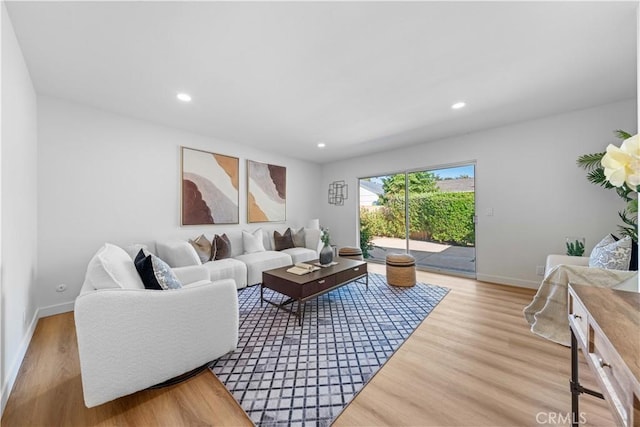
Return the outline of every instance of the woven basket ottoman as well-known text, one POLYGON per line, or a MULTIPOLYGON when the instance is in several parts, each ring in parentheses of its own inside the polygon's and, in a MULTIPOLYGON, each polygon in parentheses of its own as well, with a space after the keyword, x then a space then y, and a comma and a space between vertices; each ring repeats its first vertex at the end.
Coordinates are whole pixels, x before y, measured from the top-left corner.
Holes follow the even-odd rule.
POLYGON ((386 256, 386 269, 387 281, 389 285, 397 286, 410 287, 416 285, 416 279, 415 258, 408 254, 390 254, 386 256))
POLYGON ((363 260, 362 250, 359 248, 347 246, 339 249, 338 257, 348 258, 356 260, 363 260))

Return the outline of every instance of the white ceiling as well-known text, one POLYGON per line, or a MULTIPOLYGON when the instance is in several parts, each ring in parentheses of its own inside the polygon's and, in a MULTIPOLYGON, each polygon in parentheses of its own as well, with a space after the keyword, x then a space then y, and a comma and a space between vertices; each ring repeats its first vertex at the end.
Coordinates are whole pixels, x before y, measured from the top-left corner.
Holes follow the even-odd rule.
POLYGON ((636 2, 184 2, 8 2, 7 6, 37 92, 222 139, 321 163, 561 112, 636 97, 636 2), (189 92, 194 99, 189 105, 178 102, 174 95, 179 91, 189 92), (450 105, 463 99, 469 105, 461 110, 451 110, 450 105), (315 148, 319 140, 326 142, 326 149, 315 148))

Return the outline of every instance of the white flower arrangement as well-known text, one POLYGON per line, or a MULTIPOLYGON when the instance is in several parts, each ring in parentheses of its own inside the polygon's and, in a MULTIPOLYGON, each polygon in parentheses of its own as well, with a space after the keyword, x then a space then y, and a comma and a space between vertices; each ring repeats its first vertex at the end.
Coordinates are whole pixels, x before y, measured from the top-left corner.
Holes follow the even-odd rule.
POLYGON ((612 144, 608 145, 605 152, 582 155, 577 160, 577 164, 588 171, 587 178, 590 182, 608 189, 614 189, 617 193, 627 204, 626 208, 618 213, 624 225, 619 226, 621 234, 630 236, 634 242, 638 242, 638 191, 640 187, 640 142, 638 134, 632 135, 622 130, 617 130, 613 133, 623 141, 619 147, 612 144))
POLYGON ((604 173, 606 178, 610 184, 616 187, 620 187, 626 183, 630 190, 636 190, 638 185, 640 185, 640 141, 637 134, 623 141, 620 147, 610 144, 607 147, 606 152, 601 161, 601 164, 604 168, 604 173))

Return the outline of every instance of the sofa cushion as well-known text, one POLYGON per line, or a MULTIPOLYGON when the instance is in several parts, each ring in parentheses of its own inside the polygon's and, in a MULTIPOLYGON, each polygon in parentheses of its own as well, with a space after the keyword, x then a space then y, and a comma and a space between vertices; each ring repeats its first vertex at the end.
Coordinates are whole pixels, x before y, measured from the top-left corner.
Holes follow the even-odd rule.
POLYGON ((242 236, 244 251, 245 254, 250 254, 258 252, 264 252, 265 250, 263 239, 263 232, 261 228, 257 228, 254 232, 250 233, 246 231, 242 231, 242 236))
POLYGON ((589 258, 589 267, 594 267, 617 270, 628 270, 631 257, 631 238, 627 236, 620 240, 616 241, 612 235, 606 235, 593 249, 589 258))
POLYGON ((292 260, 288 253, 272 251, 263 251, 237 256, 236 259, 246 264, 247 270, 247 285, 251 286, 262 282, 262 272, 266 270, 292 265, 292 260))
POLYGON ((145 255, 149 255, 149 254, 153 253, 147 244, 133 244, 123 247, 123 248, 128 254, 131 258, 133 261, 141 249, 144 251, 145 255))
POLYGON ((297 231, 293 230, 292 231, 292 238, 294 246, 295 247, 299 247, 303 248, 306 247, 305 232, 304 226, 297 231))
POLYGON ((202 265, 208 270, 209 277, 211 281, 232 278, 235 282, 238 290, 247 286, 247 266, 242 262, 233 258, 227 258, 221 260, 211 261, 202 265))
POLYGON ((106 242, 97 252, 90 261, 88 265, 83 288, 89 287, 93 289, 122 288, 144 289, 144 286, 137 272, 132 259, 126 251, 119 247, 106 242))
POLYGON ((169 265, 154 255, 145 256, 142 249, 136 257, 135 266, 139 274, 146 289, 163 290, 174 289, 178 289, 182 287, 182 285, 171 269, 169 265))
POLYGON ((322 244, 320 238, 322 233, 320 229, 305 228, 305 247, 312 250, 317 251, 322 248, 322 244))
POLYGON ((231 257, 232 249, 230 240, 226 234, 218 235, 216 234, 213 239, 212 256, 211 260, 221 260, 231 257))
POLYGON ((318 259, 318 254, 314 251, 310 249, 305 248, 296 247, 292 248, 281 251, 287 253, 292 259, 292 263, 295 264, 301 262, 305 262, 318 259))
POLYGON ((195 265, 202 265, 200 259, 192 245, 183 240, 167 240, 167 241, 156 242, 157 254, 158 256, 172 267, 174 268, 195 265))
POLYGON ((202 264, 203 263, 207 262, 212 259, 212 242, 207 239, 203 234, 202 234, 195 239, 189 239, 189 243, 193 246, 202 264))
POLYGON ((274 251, 280 251, 294 247, 294 244, 292 236, 292 232, 290 228, 286 228, 288 229, 282 234, 275 229, 273 233, 274 237, 274 251))

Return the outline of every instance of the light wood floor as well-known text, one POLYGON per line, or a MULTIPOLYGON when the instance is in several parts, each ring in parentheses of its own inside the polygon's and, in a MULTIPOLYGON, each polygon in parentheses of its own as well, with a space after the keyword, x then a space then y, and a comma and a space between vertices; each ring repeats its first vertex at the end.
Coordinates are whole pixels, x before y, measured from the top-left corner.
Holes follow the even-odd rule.
MULTIPOLYGON (((570 350, 531 334, 522 315, 522 309, 531 300, 534 291, 483 283, 468 279, 418 272, 418 281, 449 287, 451 291, 422 324, 335 421, 334 426, 395 425, 455 426, 510 426, 565 425, 570 404, 569 386, 570 350)), ((143 391, 91 409, 84 408, 73 316, 67 313, 40 320, 1 421, 2 426, 103 426, 252 425, 249 420, 224 387, 209 370, 181 384, 160 390, 143 391)), ((581 409, 589 426, 609 426, 614 424, 605 402, 584 394, 581 398, 581 409)), ((583 361, 581 379, 584 385, 598 389, 583 361)), ((384 266, 370 264, 369 271, 384 273, 384 266)))

